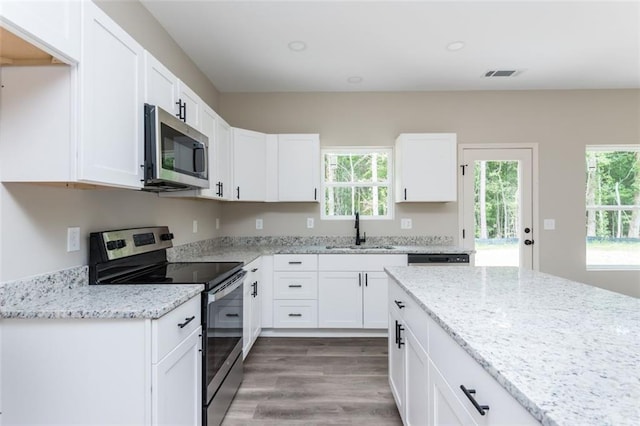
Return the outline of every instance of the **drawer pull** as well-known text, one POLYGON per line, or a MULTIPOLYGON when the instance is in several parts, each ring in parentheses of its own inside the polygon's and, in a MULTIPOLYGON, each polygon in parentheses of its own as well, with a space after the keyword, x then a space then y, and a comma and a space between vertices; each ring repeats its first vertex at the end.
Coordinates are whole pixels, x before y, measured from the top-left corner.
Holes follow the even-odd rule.
POLYGON ((291 284, 287 286, 290 288, 300 288, 303 286, 299 284, 291 284))
POLYGON ((293 265, 301 265, 302 263, 302 261, 289 261, 288 264, 293 265))
POLYGON ((460 385, 460 388, 468 399, 469 399, 480 415, 484 416, 485 415, 487 410, 489 410, 489 406, 487 405, 482 405, 478 404, 478 403, 474 397, 474 396, 476 392, 474 389, 467 389, 464 385, 460 385))
POLYGON ((397 305, 399 309, 403 309, 405 306, 401 301, 395 300, 394 301, 396 305, 397 305))
POLYGON ((291 317, 300 317, 303 315, 299 313, 289 313, 288 316, 291 317))
POLYGON ((191 316, 193 317, 185 318, 185 322, 181 323, 178 324, 178 327, 182 329, 183 328, 187 325, 196 318, 194 317, 196 316, 191 316))
POLYGON ((239 314, 237 313, 228 313, 227 312, 226 317, 239 317, 239 314))
POLYGON ((255 272, 258 271, 258 268, 255 268, 251 269, 251 272, 255 272))

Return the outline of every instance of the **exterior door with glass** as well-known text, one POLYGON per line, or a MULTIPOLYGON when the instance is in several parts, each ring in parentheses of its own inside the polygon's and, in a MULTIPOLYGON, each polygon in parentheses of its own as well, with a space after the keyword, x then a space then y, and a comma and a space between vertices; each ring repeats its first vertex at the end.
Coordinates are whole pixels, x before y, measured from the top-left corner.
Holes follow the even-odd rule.
POLYGON ((534 269, 535 243, 533 217, 533 148, 469 148, 463 147, 461 156, 462 182, 461 214, 462 224, 462 244, 464 248, 475 250, 472 261, 475 266, 516 266, 529 269, 534 269))

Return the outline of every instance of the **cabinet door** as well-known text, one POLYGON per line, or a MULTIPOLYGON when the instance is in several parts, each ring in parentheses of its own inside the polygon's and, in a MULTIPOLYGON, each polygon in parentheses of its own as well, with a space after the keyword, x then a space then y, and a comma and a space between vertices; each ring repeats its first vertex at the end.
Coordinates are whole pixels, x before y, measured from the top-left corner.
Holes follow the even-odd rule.
POLYGON ((139 44, 95 5, 90 2, 83 2, 83 23, 82 56, 79 67, 81 99, 80 106, 79 172, 78 176, 79 180, 138 189, 142 187, 142 166, 144 157, 143 142, 143 49, 139 44))
POLYGON ((147 51, 144 52, 145 70, 145 89, 144 98, 146 103, 157 106, 174 115, 177 110, 178 82, 178 78, 172 73, 161 63, 147 51))
POLYGON ((232 200, 249 201, 265 201, 266 197, 266 134, 242 129, 232 128, 233 142, 233 160, 234 192, 232 195, 232 200))
POLYGON ((212 161, 211 166, 213 170, 210 176, 210 185, 212 189, 215 188, 217 193, 219 193, 218 198, 227 200, 231 198, 232 191, 231 182, 231 128, 222 118, 218 116, 216 122, 216 134, 212 161), (217 183, 220 186, 216 187, 217 183))
POLYGON ((463 405, 435 365, 429 359, 429 388, 428 393, 430 394, 429 403, 429 425, 433 426, 446 425, 477 425, 473 418, 465 409, 463 405))
POLYGON ((448 133, 440 134, 401 134, 396 142, 395 152, 396 156, 395 166, 396 170, 396 202, 439 202, 456 201, 457 195, 457 187, 456 183, 457 169, 456 135, 448 133))
POLYGON ((365 282, 363 296, 363 324, 364 328, 387 328, 388 324, 388 276, 383 272, 363 272, 365 282))
POLYGON ((243 286, 243 355, 243 360, 248 355, 252 342, 252 298, 252 283, 253 283, 252 279, 253 275, 250 272, 246 275, 243 286))
POLYGON ((364 284, 364 274, 359 272, 322 272, 319 274, 318 297, 318 316, 320 328, 362 328, 362 288, 364 284))
POLYGON ((186 123, 198 130, 202 132, 201 118, 203 102, 198 95, 181 81, 178 81, 178 95, 179 101, 181 101, 183 105, 182 118, 186 123))
POLYGON ((278 135, 278 201, 319 201, 320 157, 319 134, 288 134, 286 135, 278 135))
POLYGON ((390 309, 389 319, 388 342, 389 384, 399 412, 404 422, 405 418, 405 346, 398 341, 399 337, 403 331, 398 327, 404 327, 403 322, 398 314, 394 310, 390 309))
POLYGON ((152 372, 152 425, 197 425, 201 424, 202 404, 202 384, 201 327, 197 328, 194 332, 158 363, 153 365, 152 372))
POLYGON ((216 165, 215 161, 216 153, 216 146, 217 142, 216 138, 217 122, 218 116, 211 108, 206 105, 204 105, 202 109, 201 124, 201 131, 208 139, 208 144, 209 188, 199 190, 199 196, 205 198, 219 199, 219 187, 216 183, 215 178, 215 171, 216 165))
POLYGON ((427 425, 429 417, 428 405, 429 397, 428 393, 429 385, 428 381, 429 361, 426 351, 420 344, 409 328, 405 329, 406 343, 405 369, 406 391, 406 405, 405 409, 406 413, 406 423, 409 425, 427 425))
POLYGON ((73 0, 33 1, 15 0, 4 0, 2 4, 0 20, 9 30, 50 54, 68 63, 78 61, 80 57, 80 2, 73 0))

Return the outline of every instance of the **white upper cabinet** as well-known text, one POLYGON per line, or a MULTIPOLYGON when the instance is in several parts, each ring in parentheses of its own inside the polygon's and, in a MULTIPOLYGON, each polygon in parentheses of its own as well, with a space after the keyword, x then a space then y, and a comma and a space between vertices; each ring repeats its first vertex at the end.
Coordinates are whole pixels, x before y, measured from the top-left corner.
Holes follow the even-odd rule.
POLYGON ((213 159, 211 163, 212 171, 210 175, 210 187, 216 189, 217 197, 224 200, 230 199, 232 195, 231 174, 231 126, 218 115, 216 123, 216 130, 215 141, 213 149, 213 159))
POLYGON ((146 103, 158 106, 170 113, 177 111, 178 95, 178 78, 172 73, 160 62, 152 55, 147 51, 144 52, 145 68, 145 94, 144 98, 146 103))
POLYGON ((82 21, 80 62, 77 66, 55 66, 7 67, 2 70, 3 91, 0 101, 1 112, 0 117, 0 163, 3 181, 34 182, 57 182, 91 184, 139 189, 142 185, 143 141, 143 49, 136 42, 92 2, 81 2, 82 21))
POLYGON ((67 63, 77 62, 80 57, 80 8, 81 2, 74 0, 33 1, 17 0, 3 0, 0 9, 0 26, 7 28, 12 32, 55 57, 67 63))
POLYGON ((397 138, 395 146, 395 194, 396 202, 446 202, 457 201, 457 187, 456 183, 457 171, 457 143, 456 134, 450 133, 425 133, 423 134, 402 134, 397 138))
POLYGON ((318 134, 279 134, 278 139, 278 201, 292 202, 303 201, 318 201, 320 188, 320 147, 318 134))
POLYGON ((81 61, 78 67, 80 82, 79 122, 80 132, 78 148, 79 160, 78 178, 83 181, 112 184, 117 186, 140 188, 143 170, 141 166, 144 162, 143 139, 144 135, 143 122, 143 48, 130 36, 95 5, 90 2, 83 2, 82 37, 81 61))
POLYGON ((266 185, 267 168, 266 159, 267 153, 266 134, 237 128, 232 128, 233 162, 233 190, 231 198, 238 201, 266 201, 266 185))
POLYGON ((176 112, 183 121, 197 130, 202 131, 201 124, 201 116, 204 103, 196 93, 181 81, 178 81, 178 107, 180 110, 176 112))

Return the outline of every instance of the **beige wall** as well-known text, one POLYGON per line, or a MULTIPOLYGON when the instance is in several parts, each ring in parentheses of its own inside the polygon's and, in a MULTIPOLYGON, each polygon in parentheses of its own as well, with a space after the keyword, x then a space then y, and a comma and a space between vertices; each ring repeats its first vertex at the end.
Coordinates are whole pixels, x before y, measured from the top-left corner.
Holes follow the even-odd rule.
POLYGON ((80 265, 88 264, 88 237, 90 232, 152 225, 168 225, 175 235, 174 245, 216 237, 215 218, 220 216, 220 203, 213 201, 161 198, 155 194, 138 191, 114 189, 91 190, 69 189, 30 184, 6 183, 0 186, 0 217, 1 221, 0 260, 1 282, 80 265), (81 248, 79 252, 66 253, 66 239, 67 227, 79 226, 81 230, 81 248), (194 234, 192 230, 193 219, 198 221, 198 232, 194 234))
MULTIPOLYGON (((609 144, 640 143, 640 90, 601 90, 596 91, 532 91, 377 93, 329 93, 221 94, 219 112, 231 125, 269 133, 319 132, 322 146, 354 145, 391 146, 400 132, 456 132, 460 143, 537 143, 539 148, 539 219, 552 218, 556 220, 556 231, 543 231, 539 222, 540 271, 546 272, 640 297, 640 272, 589 272, 585 270, 584 152, 586 144, 609 144)), ((319 220, 319 204, 248 204, 236 203, 223 205, 222 232, 226 235, 353 235, 352 223, 339 223, 319 220), (315 230, 306 230, 306 217, 314 217, 317 221, 315 230), (264 231, 255 231, 255 220, 259 217, 264 219, 264 231)), ((410 232, 418 234, 458 236, 457 204, 429 204, 397 205, 394 221, 364 222, 362 227, 371 235, 394 235, 410 232), (403 217, 413 218, 414 230, 400 231, 399 220, 403 217)))
POLYGON ((94 2, 147 50, 161 62, 173 73, 182 80, 192 89, 213 109, 218 108, 218 91, 180 47, 175 42, 153 16, 138 1, 126 0, 98 0, 94 2))

